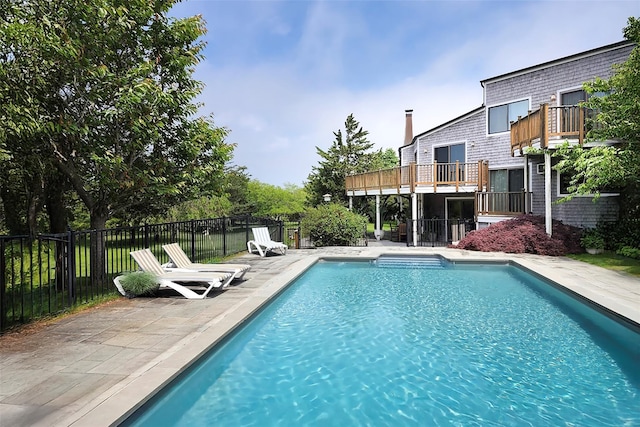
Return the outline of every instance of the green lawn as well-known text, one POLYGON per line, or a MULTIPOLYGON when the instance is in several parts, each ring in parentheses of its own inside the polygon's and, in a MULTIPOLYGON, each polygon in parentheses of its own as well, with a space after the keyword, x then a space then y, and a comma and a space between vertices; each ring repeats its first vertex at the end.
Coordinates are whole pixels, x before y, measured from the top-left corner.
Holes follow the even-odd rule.
MULTIPOLYGON (((375 223, 368 223, 367 226, 367 233, 372 234, 374 233, 375 227, 375 223)), ((383 223, 382 226, 382 230, 390 232, 391 231, 390 224, 388 223, 383 223)))
POLYGON ((613 252, 606 252, 602 254, 594 255, 585 253, 583 254, 576 254, 568 255, 570 258, 612 270, 623 272, 640 278, 640 260, 621 256, 616 254, 613 252))

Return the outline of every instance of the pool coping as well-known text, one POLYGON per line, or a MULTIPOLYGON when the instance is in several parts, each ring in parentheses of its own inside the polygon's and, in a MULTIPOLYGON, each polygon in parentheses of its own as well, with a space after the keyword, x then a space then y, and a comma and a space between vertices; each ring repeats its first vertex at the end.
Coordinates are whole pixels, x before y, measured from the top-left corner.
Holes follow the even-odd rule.
POLYGON ((565 258, 499 253, 483 253, 441 248, 428 248, 368 247, 355 249, 343 248, 330 248, 309 251, 265 281, 244 297, 229 306, 220 314, 207 321, 195 331, 185 336, 168 350, 129 374, 122 380, 85 402, 71 414, 67 414, 49 425, 79 426, 118 425, 145 403, 160 389, 191 366, 198 358, 214 347, 244 321, 256 313, 310 267, 321 259, 332 260, 352 260, 375 259, 384 254, 416 256, 438 255, 455 263, 484 263, 489 262, 515 265, 556 284, 612 312, 640 325, 640 279, 592 266, 565 258))

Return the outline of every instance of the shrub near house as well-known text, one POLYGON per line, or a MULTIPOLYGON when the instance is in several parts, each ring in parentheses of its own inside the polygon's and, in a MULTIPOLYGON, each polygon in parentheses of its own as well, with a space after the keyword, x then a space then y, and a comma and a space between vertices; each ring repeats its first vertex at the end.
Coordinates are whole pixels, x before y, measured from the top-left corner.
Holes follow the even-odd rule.
POLYGON ((600 230, 596 228, 597 229, 591 229, 586 231, 581 238, 581 243, 583 247, 588 253, 592 254, 603 253, 605 246, 605 240, 600 230))
POLYGON ((548 236, 545 231, 544 217, 529 215, 523 215, 513 219, 493 224, 486 228, 471 232, 457 244, 456 248, 487 252, 528 253, 541 255, 560 256, 571 253, 578 253, 582 252, 580 240, 582 233, 582 229, 564 224, 554 220, 552 236, 548 236))
POLYGON ((356 244, 359 239, 364 237, 367 221, 365 217, 352 212, 340 204, 332 203, 314 208, 307 211, 301 221, 302 234, 308 234, 316 246, 345 246, 356 244))

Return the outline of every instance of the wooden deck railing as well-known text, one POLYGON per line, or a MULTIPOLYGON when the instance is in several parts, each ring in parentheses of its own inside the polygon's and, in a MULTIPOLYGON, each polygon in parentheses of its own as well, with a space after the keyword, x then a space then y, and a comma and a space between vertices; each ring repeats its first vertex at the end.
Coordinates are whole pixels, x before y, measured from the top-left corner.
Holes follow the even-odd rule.
POLYGON ((474 186, 479 189, 487 188, 488 182, 488 161, 479 161, 475 163, 448 163, 418 164, 412 163, 406 166, 354 175, 345 177, 346 191, 374 191, 395 189, 399 194, 403 188, 407 193, 415 191, 416 187, 431 186, 436 193, 438 187, 446 186, 450 187, 454 186, 457 192, 464 186, 474 186))
POLYGON ((530 210, 531 203, 531 193, 522 192, 476 192, 476 215, 493 215, 506 216, 523 214, 530 210))
POLYGON ((347 176, 345 179, 346 191, 363 190, 400 189, 401 186, 407 186, 411 184, 411 166, 404 166, 395 168, 347 176))
POLYGON ((581 146, 584 141, 587 129, 587 119, 595 115, 595 111, 578 106, 566 106, 552 107, 547 104, 542 104, 538 110, 531 112, 526 117, 519 117, 517 121, 511 123, 511 152, 513 156, 516 149, 522 152, 523 148, 531 146, 536 141, 540 142, 540 148, 547 148, 550 138, 569 139, 577 140, 581 146))

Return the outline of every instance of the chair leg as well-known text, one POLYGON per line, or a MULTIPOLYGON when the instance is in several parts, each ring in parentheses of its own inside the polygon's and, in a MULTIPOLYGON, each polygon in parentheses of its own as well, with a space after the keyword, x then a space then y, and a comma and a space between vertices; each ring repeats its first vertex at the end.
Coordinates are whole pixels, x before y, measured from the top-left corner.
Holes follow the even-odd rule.
POLYGON ((247 244, 247 248, 249 253, 253 255, 254 251, 251 247, 253 246, 258 252, 261 255, 259 256, 264 256, 263 252, 260 246, 257 242, 253 241, 248 241, 247 244))
POLYGON ((170 288, 174 290, 182 295, 188 299, 204 299, 207 293, 212 289, 215 282, 210 284, 209 288, 205 292, 204 294, 199 294, 188 288, 184 286, 169 280, 160 280, 160 286, 163 287, 170 288))

